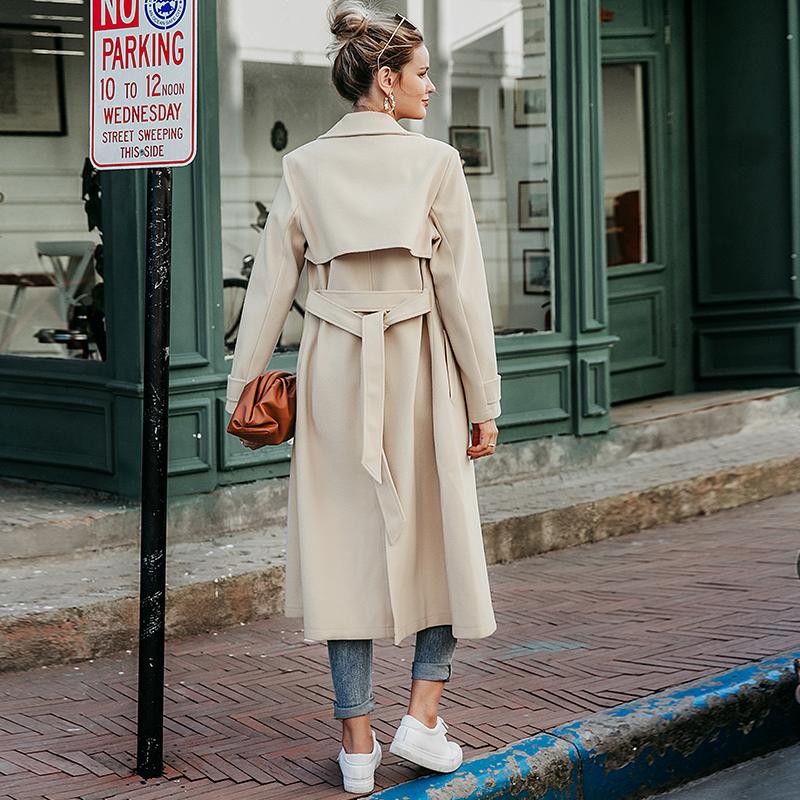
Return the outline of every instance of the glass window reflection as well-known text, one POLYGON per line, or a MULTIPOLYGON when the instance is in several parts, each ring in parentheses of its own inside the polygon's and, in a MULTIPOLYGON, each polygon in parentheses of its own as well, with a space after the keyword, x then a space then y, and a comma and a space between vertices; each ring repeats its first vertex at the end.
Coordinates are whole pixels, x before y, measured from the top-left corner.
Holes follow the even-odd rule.
POLYGON ((643 86, 643 65, 639 63, 615 63, 602 65, 603 86, 604 186, 607 256, 609 266, 646 262, 648 258, 646 177, 645 122, 643 86))
MULTIPOLYGON (((393 7, 421 28, 430 56, 430 75, 437 88, 424 120, 402 120, 405 127, 448 142, 459 150, 478 222, 496 333, 547 332, 554 329, 551 145, 549 10, 546 0, 408 0, 393 7)), ((266 4, 254 0, 218 0, 222 222, 226 353, 232 354, 250 262, 280 178, 282 156, 330 128, 350 107, 337 95, 330 82, 330 64, 323 52, 330 39, 325 20, 327 0, 283 0, 266 4)), ((301 337, 306 284, 304 276, 276 350, 296 348, 301 337)))
POLYGON ((97 175, 86 158, 89 109, 88 5, 84 3, 51 6, 30 0, 17 0, 0 8, 0 170, 3 178, 0 195, 0 355, 105 360, 106 338, 102 246, 101 190, 97 175))

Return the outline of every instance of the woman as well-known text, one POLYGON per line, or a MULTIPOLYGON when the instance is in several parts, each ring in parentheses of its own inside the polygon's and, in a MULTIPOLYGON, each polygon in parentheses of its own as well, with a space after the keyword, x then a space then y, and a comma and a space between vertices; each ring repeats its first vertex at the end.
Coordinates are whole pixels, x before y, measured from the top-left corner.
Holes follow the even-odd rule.
POLYGON ((446 725, 436 712, 458 638, 483 638, 496 631, 477 505, 474 460, 494 453, 498 432, 494 419, 500 414, 500 387, 486 278, 474 214, 458 151, 447 143, 404 129, 398 119, 424 119, 434 85, 429 77, 429 56, 420 31, 402 16, 383 13, 353 0, 332 3, 327 16, 334 39, 333 86, 353 107, 331 129, 282 157, 282 176, 256 256, 245 301, 228 387, 226 410, 232 411, 245 384, 266 368, 291 307, 301 271, 307 267, 309 289, 297 363, 297 409, 289 482, 285 614, 304 617, 305 640, 327 642, 335 699, 333 713, 344 722, 339 760, 347 791, 371 792, 381 749, 370 726, 372 639, 392 636, 396 645, 416 632, 410 701, 389 751, 430 769, 448 773, 461 765, 462 749, 445 736, 446 725))

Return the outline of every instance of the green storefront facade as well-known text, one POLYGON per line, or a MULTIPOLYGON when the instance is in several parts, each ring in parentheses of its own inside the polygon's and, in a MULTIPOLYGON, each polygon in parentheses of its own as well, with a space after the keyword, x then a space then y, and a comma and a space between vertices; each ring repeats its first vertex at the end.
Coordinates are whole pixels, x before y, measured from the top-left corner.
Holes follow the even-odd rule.
MULTIPOLYGON (((548 150, 544 172, 524 172, 535 159, 509 157, 542 110, 513 82, 527 79, 533 93, 541 88, 542 69, 527 74, 502 65, 494 77, 481 72, 488 43, 508 37, 507 27, 486 25, 457 79, 439 84, 439 102, 447 92, 461 111, 442 124, 477 148, 471 188, 500 174, 498 163, 490 175, 481 148, 502 143, 507 157, 505 189, 509 251, 532 275, 506 272, 512 310, 523 281, 528 300, 547 291, 548 327, 525 325, 524 311, 507 314, 496 340, 503 392, 500 443, 557 435, 580 437, 608 431, 612 402, 708 389, 800 385, 800 56, 800 1, 780 0, 766 4, 671 0, 535 0, 531 3, 506 3, 505 19, 527 15, 546 24, 548 150), (537 215, 547 221, 547 245, 531 237, 534 247, 515 249, 522 236, 539 235, 537 215), (505 133, 485 124, 488 106, 510 123, 505 133), (544 186, 549 192, 543 214, 533 193, 544 186), (477 113, 472 119, 465 111, 474 96, 477 113), (535 272, 537 263, 550 265, 547 277, 535 272)), ((97 360, 0 352, 0 474, 90 487, 135 497, 140 483, 146 174, 121 169, 101 174, 107 357, 97 360)), ((173 170, 173 248, 170 395, 170 492, 180 494, 211 491, 218 486, 289 474, 289 445, 249 452, 225 432, 224 393, 230 361, 224 347, 225 301, 223 283, 225 186, 227 98, 221 9, 238 2, 199 0, 199 151, 193 165, 173 170)), ((291 62, 279 69, 265 66, 271 56, 249 49, 244 60, 248 86, 291 97, 291 62)), ((463 6, 453 3, 411 0, 390 5, 421 21, 423 33, 463 6)), ((3 137, 0 173, 14 176, 14 148, 27 148, 24 136, 3 137)), ((31 2, 13 0, 0 25, 20 29, 31 2)), ((266 19, 279 33, 297 6, 280 1, 266 19)), ((540 38, 523 25, 525 51, 541 61, 540 38)), ((292 347, 276 353, 270 367, 295 368, 292 347)), ((457 57, 432 52, 432 79, 457 57)), ((240 121, 245 141, 262 117, 244 114, 240 121)), ((24 230, 21 213, 1 229, 4 236, 24 230)), ((488 198, 478 217, 480 229, 494 209, 488 198)), ((13 211, 15 195, 0 187, 7 197, 5 206, 13 211)), ((502 184, 487 184, 486 198, 502 184)), ((1 265, 11 275, 18 263, 1 265)))

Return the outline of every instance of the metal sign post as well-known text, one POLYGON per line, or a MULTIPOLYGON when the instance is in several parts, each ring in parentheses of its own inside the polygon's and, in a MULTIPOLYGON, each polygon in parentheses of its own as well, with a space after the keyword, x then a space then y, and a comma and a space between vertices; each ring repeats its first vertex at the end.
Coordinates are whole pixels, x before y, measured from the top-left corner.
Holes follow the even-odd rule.
POLYGON ((196 0, 91 0, 91 59, 90 158, 97 169, 147 168, 147 215, 144 332, 139 659, 137 773, 146 778, 163 774, 164 647, 168 454, 169 346, 172 196, 172 167, 189 164, 196 155, 196 0))
POLYGON ((165 602, 168 445, 168 394, 171 237, 171 167, 148 169, 148 201, 145 306, 143 430, 142 439, 141 530, 137 773, 145 777, 161 775, 163 765, 163 703, 165 602))

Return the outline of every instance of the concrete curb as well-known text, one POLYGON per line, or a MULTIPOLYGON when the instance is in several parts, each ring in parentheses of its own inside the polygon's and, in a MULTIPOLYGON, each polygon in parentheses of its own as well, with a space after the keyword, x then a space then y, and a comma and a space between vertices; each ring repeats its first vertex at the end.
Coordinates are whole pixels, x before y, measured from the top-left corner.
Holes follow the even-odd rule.
MULTIPOLYGON (((507 562, 589 542, 597 541, 800 491, 800 457, 772 459, 571 506, 510 517, 502 521, 483 522, 483 540, 488 565, 507 562)), ((93 601, 84 605, 0 618, 0 672, 20 671, 43 665, 67 663, 109 655, 135 647, 138 642, 138 595, 93 601)), ((186 583, 180 578, 167 588, 165 639, 201 634, 241 622, 246 623, 283 613, 284 565, 273 565, 216 579, 186 583)))
MULTIPOLYGON (((0 672, 20 671, 53 664, 66 664, 115 654, 138 646, 139 600, 138 595, 90 603, 86 605, 0 619, 0 672)), ((209 581, 204 581, 168 588, 165 613, 165 639, 169 640, 202 634, 237 624, 271 617, 283 613, 283 593, 284 567, 280 565, 209 581)))
POLYGON ((800 649, 786 652, 604 711, 509 745, 493 753, 467 760, 453 773, 428 775, 370 795, 375 800, 497 800, 526 797, 542 800, 631 800, 651 795, 800 740, 800 707, 794 698, 798 680, 794 659, 800 657, 800 649))
POLYGON ((722 511, 800 491, 800 456, 771 459, 710 472, 633 491, 528 514, 523 512, 511 515, 502 520, 484 521, 482 527, 487 564, 503 563, 587 543, 627 534, 722 511))

